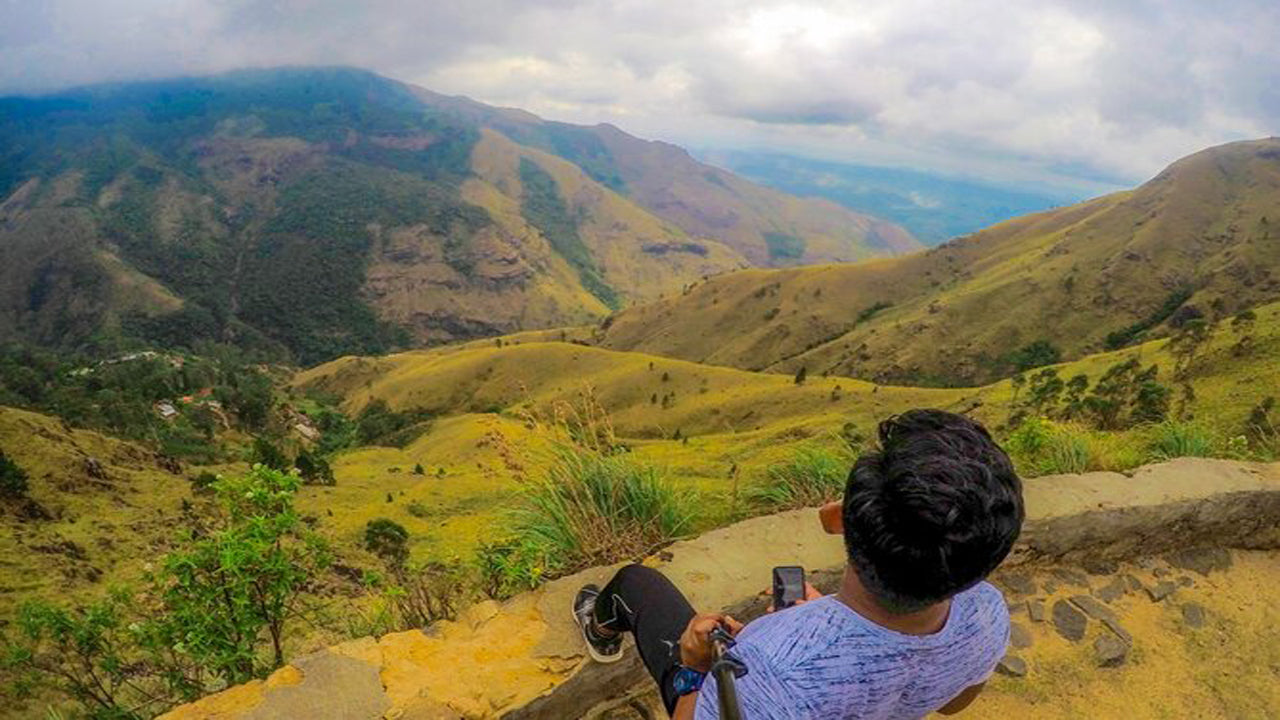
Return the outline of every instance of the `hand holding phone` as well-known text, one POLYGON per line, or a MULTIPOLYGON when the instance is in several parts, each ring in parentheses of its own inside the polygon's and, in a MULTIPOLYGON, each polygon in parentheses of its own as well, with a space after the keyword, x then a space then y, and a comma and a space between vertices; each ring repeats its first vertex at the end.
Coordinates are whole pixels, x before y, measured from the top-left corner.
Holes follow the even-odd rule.
POLYGON ((779 610, 789 608, 806 599, 806 592, 805 573, 803 568, 796 566, 782 566, 773 568, 773 583, 772 587, 773 601, 773 610, 779 610))

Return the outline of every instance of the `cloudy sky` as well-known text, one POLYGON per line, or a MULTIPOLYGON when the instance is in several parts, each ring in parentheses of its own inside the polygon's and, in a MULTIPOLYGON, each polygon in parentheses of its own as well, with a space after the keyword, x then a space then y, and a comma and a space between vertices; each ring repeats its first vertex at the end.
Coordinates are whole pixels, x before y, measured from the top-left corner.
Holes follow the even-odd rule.
POLYGON ((1144 180, 1175 158, 1214 143, 1280 133, 1280 3, 1275 0, 1185 1, 1064 0, 1059 2, 880 0, 777 1, 773 0, 361 0, 0 0, 0 93, 40 91, 89 82, 212 72, 236 67, 293 64, 354 64, 439 91, 527 109, 547 117, 576 122, 612 122, 635 134, 691 145, 773 149, 811 156, 954 172, 1009 181, 1042 181, 1089 190, 1144 180))

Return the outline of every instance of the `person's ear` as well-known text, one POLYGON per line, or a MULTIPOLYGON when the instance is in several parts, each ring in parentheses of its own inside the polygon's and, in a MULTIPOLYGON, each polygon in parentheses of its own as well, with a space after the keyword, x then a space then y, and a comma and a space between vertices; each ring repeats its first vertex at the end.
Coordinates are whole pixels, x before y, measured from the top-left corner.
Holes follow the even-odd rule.
POLYGON ((819 510, 819 517, 823 528, 828 534, 843 535, 843 504, 839 501, 834 501, 824 504, 819 510))

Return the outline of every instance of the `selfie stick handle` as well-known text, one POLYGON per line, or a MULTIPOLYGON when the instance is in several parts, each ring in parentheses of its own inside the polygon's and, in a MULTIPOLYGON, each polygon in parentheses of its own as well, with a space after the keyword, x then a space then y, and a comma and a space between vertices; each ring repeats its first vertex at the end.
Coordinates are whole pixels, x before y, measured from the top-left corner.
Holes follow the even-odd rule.
POLYGON ((742 662, 728 653, 728 649, 732 647, 733 641, 723 629, 717 628, 712 634, 715 659, 710 671, 716 679, 721 720, 743 720, 743 716, 738 702, 735 683, 737 678, 746 674, 747 668, 742 662))

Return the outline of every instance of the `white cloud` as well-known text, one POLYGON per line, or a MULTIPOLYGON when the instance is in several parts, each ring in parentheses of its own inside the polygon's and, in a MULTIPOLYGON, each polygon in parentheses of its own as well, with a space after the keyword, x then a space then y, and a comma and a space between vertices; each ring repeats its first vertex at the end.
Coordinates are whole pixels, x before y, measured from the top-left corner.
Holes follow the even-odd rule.
POLYGON ((925 166, 997 176, 1088 183, 1089 176, 1128 182, 1150 176, 1170 161, 1207 145, 1277 132, 1280 106, 1280 2, 1253 0, 1224 4, 1160 1, 1057 0, 1044 2, 884 0, 687 0, 683 2, 556 0, 285 0, 253 2, 249 0, 6 0, 0 24, 0 89, 29 90, 100 80, 208 72, 236 67, 281 64, 353 64, 429 87, 578 122, 612 121, 633 132, 684 142, 774 147, 834 158, 925 166))

